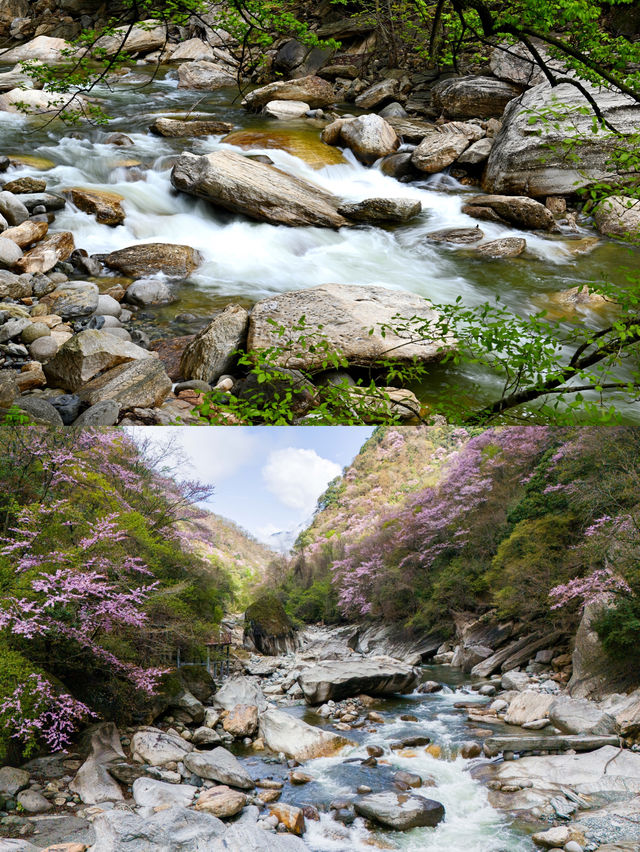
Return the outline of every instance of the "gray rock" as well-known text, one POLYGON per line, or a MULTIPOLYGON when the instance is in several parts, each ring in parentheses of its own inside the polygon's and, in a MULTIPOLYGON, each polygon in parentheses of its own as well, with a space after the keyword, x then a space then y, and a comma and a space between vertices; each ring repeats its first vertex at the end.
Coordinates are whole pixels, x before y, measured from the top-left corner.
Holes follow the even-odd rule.
MULTIPOLYGON (((403 291, 392 291, 382 287, 333 284, 276 295, 257 303, 252 309, 247 344, 247 351, 282 346, 289 340, 278 335, 276 327, 293 328, 303 315, 311 329, 322 325, 322 334, 331 350, 337 351, 349 361, 361 365, 371 365, 388 357, 400 362, 418 360, 424 362, 439 360, 454 344, 453 339, 408 343, 389 329, 382 335, 381 326, 394 326, 398 321, 394 317, 419 317, 427 321, 437 321, 437 315, 428 302, 419 296, 403 291)), ((296 370, 321 367, 325 356, 324 351, 309 352, 307 347, 293 348, 274 358, 272 364, 296 370)))
MULTIPOLYGON (((123 409, 134 407, 149 408, 157 407, 163 403, 171 390, 172 383, 159 359, 149 357, 121 363, 92 379, 78 390, 80 398, 91 406, 107 400, 113 400, 123 409)), ((121 346, 140 348, 131 343, 121 342, 116 338, 112 338, 121 346)), ((112 337, 110 333, 104 332, 105 336, 112 337)), ((150 353, 141 349, 148 356, 150 353)))
POLYGON ((541 203, 531 198, 524 196, 486 195, 476 195, 462 207, 462 212, 477 218, 501 222, 529 229, 552 230, 555 226, 555 221, 552 213, 541 203))
POLYGON ((244 819, 244 813, 250 809, 246 807, 243 815, 228 828, 224 835, 218 838, 208 847, 207 852, 269 852, 307 852, 308 847, 301 838, 285 833, 275 833, 268 831, 256 824, 254 818, 251 822, 244 819))
POLYGON ((496 259, 519 256, 526 248, 527 244, 525 238, 513 237, 508 237, 491 241, 478 246, 476 250, 478 254, 491 259, 496 259))
POLYGON ((0 326, 0 343, 4 343, 22 334, 25 329, 31 325, 31 321, 27 319, 17 317, 8 320, 0 326))
POLYGON ((136 281, 127 288, 125 299, 130 303, 141 306, 171 302, 175 297, 174 292, 170 285, 164 280, 150 279, 142 279, 136 281))
POLYGON ((563 733, 570 734, 600 735, 604 736, 617 733, 617 724, 613 717, 599 709, 596 704, 586 699, 575 699, 564 696, 560 696, 552 703, 548 711, 549 719, 554 726, 563 733))
POLYGON ((215 848, 226 848, 214 846, 216 839, 223 835, 226 827, 222 821, 211 815, 176 806, 172 807, 144 816, 121 810, 110 810, 96 815, 93 822, 96 838, 95 843, 91 848, 91 852, 163 852, 209 852, 215 848))
POLYGON ((400 141, 395 129, 380 116, 375 114, 368 114, 342 123, 339 132, 339 138, 346 146, 350 148, 358 159, 365 164, 371 164, 381 157, 394 153, 399 146, 400 141))
POLYGON ((82 407, 82 403, 79 397, 75 394, 65 394, 51 398, 50 402, 59 413, 65 426, 69 425, 75 421, 79 415, 82 407))
POLYGON ((205 753, 193 752, 184 756, 184 763, 186 768, 200 777, 243 789, 253 789, 255 785, 252 779, 237 758, 223 747, 218 747, 205 753))
POLYGON ((44 323, 36 321, 33 322, 23 330, 21 336, 22 342, 28 345, 40 338, 44 337, 48 337, 52 334, 50 328, 44 323))
POLYGON ((471 75, 465 77, 444 79, 432 88, 432 103, 436 110, 440 110, 445 117, 452 119, 480 118, 485 119, 493 117, 498 118, 502 115, 507 104, 521 94, 522 88, 511 83, 490 77, 471 75))
POLYGON ((33 359, 45 363, 55 356, 58 350, 58 345, 55 339, 50 336, 44 336, 37 339, 29 345, 29 353, 33 359))
POLYGON ((212 728, 203 726, 196 729, 193 733, 191 741, 195 746, 212 745, 219 745, 222 741, 220 735, 214 730, 212 728))
POLYGON ((37 396, 22 396, 15 399, 15 403, 21 410, 25 412, 34 423, 58 427, 63 427, 63 422, 57 410, 47 400, 37 396))
POLYGON ((339 213, 349 219, 373 224, 386 222, 393 223, 404 223, 420 214, 422 210, 421 202, 408 199, 371 198, 357 203, 343 203, 338 209, 339 213))
POLYGON ((167 763, 182 761, 188 753, 193 750, 193 746, 179 736, 162 731, 158 729, 149 728, 143 731, 136 732, 133 736, 131 744, 132 755, 139 757, 143 762, 155 766, 161 766, 167 763))
POLYGON ((346 738, 311 725, 281 710, 270 709, 261 714, 259 732, 267 747, 275 752, 282 752, 287 756, 300 761, 333 755, 350 742, 346 738))
POLYGON ((172 784, 150 778, 141 777, 134 781, 132 788, 133 797, 137 805, 151 807, 180 806, 186 808, 192 803, 198 788, 188 784, 172 784))
POLYGON ((273 167, 229 151, 217 151, 201 157, 187 152, 179 157, 171 173, 171 182, 176 189, 208 200, 218 206, 235 213, 240 213, 261 221, 292 226, 310 225, 337 228, 348 223, 337 212, 338 200, 318 187, 288 175, 273 167))
POLYGON ((48 192, 40 192, 38 193, 24 193, 20 194, 20 200, 30 213, 36 212, 36 208, 44 207, 47 212, 58 210, 64 208, 66 204, 66 199, 56 194, 48 192))
POLYGON ((398 830, 408 830, 412 828, 424 826, 433 827, 439 824, 444 819, 445 811, 442 803, 414 794, 400 794, 390 791, 386 791, 369 795, 355 800, 354 807, 357 813, 386 827, 398 830))
POLYGON ((242 104, 247 108, 253 110, 260 109, 270 101, 277 100, 292 100, 305 102, 312 108, 325 107, 333 103, 336 97, 332 86, 328 81, 316 76, 310 75, 292 80, 277 81, 258 88, 246 94, 242 104))
POLYGON ((474 243, 480 241, 484 236, 484 232, 477 226, 474 228, 465 228, 445 229, 427 233, 428 239, 438 242, 446 242, 454 244, 465 245, 474 243))
POLYGON ((108 764, 112 761, 118 761, 125 758, 116 726, 111 722, 97 725, 90 738, 90 753, 72 781, 69 785, 69 789, 78 795, 84 804, 92 805, 107 801, 122 801, 124 797, 121 788, 114 778, 108 772, 108 764))
POLYGON ((117 338, 128 342, 132 342, 132 338, 130 332, 126 329, 121 327, 117 327, 106 325, 102 328, 104 328, 105 333, 111 334, 117 338))
POLYGON ((236 78, 227 66, 205 60, 197 60, 181 64, 178 69, 179 89, 192 89, 208 91, 213 91, 217 89, 236 85, 236 78))
POLYGON ((487 161, 493 145, 493 138, 486 137, 475 142, 458 157, 457 163, 461 165, 469 165, 474 166, 479 165, 487 161))
POLYGON ((463 133, 447 133, 435 131, 430 133, 424 138, 413 152, 412 157, 412 164, 419 170, 430 174, 442 171, 456 161, 470 145, 470 139, 463 133))
POLYGON ((178 244, 160 243, 146 243, 127 247, 112 252, 104 258, 105 265, 111 269, 115 269, 125 275, 137 278, 162 273, 169 277, 176 278, 186 278, 200 263, 202 259, 199 253, 191 247, 178 244))
POLYGON ((0 266, 6 268, 11 268, 22 258, 23 254, 22 249, 13 241, 0 236, 0 266))
POLYGON ((27 789, 18 793, 16 797, 18 804, 26 811, 31 814, 38 814, 46 812, 52 809, 52 804, 39 792, 31 789, 27 789))
POLYGON ((17 226, 29 218, 29 211, 21 199, 17 198, 13 193, 6 191, 0 191, 0 212, 11 226, 17 226))
POLYGON ((503 690, 509 690, 522 691, 530 684, 530 676, 524 672, 514 671, 506 671, 501 678, 501 686, 503 690))
POLYGON ((400 88, 399 80, 388 78, 380 81, 365 89, 361 94, 356 97, 355 104, 358 108, 363 110, 374 109, 379 106, 390 101, 397 96, 400 88))
POLYGON ((95 311, 95 315, 106 316, 119 317, 122 310, 120 303, 115 299, 113 297, 106 294, 101 294, 98 298, 98 302, 95 311))
POLYGON ((600 232, 609 236, 633 241, 637 241, 640 237, 640 199, 624 196, 611 196, 599 203, 594 212, 594 217, 597 228, 600 232))
POLYGON ((30 774, 24 770, 9 766, 3 766, 0 770, 0 792, 12 796, 26 788, 30 781, 30 774))
MULTIPOLYGON (((593 111, 587 108, 583 116, 576 110, 589 106, 582 94, 572 84, 561 84, 552 89, 545 83, 531 88, 518 99, 511 102, 505 110, 502 128, 496 137, 485 171, 483 186, 488 193, 525 194, 535 197, 545 197, 549 195, 573 195, 581 188, 600 182, 623 184, 630 177, 619 167, 617 172, 612 172, 608 164, 614 148, 620 149, 622 143, 619 137, 601 129, 592 134, 593 111), (561 109, 566 105, 566 118, 530 125, 531 115, 543 113, 550 108, 561 109), (567 137, 578 135, 581 141, 576 151, 577 157, 568 157, 566 150, 567 137)), ((640 121, 640 105, 627 96, 603 88, 598 90, 585 84, 595 99, 604 116, 624 136, 630 136, 630 146, 640 121)))
POLYGON ((75 422, 76 428, 90 428, 115 425, 118 419, 120 412, 120 404, 115 400, 111 399, 96 403, 88 408, 79 416, 75 422))
POLYGON ((58 287, 44 297, 42 301, 51 309, 51 313, 55 313, 64 318, 77 318, 92 315, 98 307, 100 293, 97 285, 90 282, 69 282, 58 287))
POLYGON ((219 377, 229 370, 233 362, 235 352, 245 344, 250 315, 242 306, 232 304, 227 307, 187 345, 182 355, 180 369, 182 376, 187 379, 195 379, 214 384, 219 377))
POLYGON ((7 270, 0 270, 0 300, 6 298, 18 300, 32 295, 33 289, 33 277, 27 274, 17 275, 7 270))
POLYGON ((332 661, 304 669, 298 680, 308 704, 320 704, 330 699, 339 700, 363 693, 370 695, 386 695, 411 692, 419 682, 419 669, 395 661, 385 662, 365 659, 356 661, 332 661))
POLYGON ((261 688, 259 679, 254 677, 246 677, 241 674, 227 679, 216 693, 213 699, 216 708, 221 708, 225 710, 230 710, 238 704, 247 704, 257 706, 260 712, 266 710, 268 705, 267 700, 261 688))
POLYGON ((379 110, 378 114, 385 119, 394 118, 407 118, 408 114, 402 105, 397 102, 393 102, 379 110))

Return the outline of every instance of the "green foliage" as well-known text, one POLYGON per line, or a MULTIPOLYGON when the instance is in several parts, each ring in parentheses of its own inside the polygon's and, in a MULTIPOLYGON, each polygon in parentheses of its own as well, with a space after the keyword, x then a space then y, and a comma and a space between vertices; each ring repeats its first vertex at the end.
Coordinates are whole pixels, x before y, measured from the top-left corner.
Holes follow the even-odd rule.
POLYGON ((288 634, 292 628, 292 624, 280 599, 273 594, 264 594, 253 602, 245 611, 245 626, 249 627, 256 633, 272 636, 280 636, 288 634))
POLYGON ((602 643, 604 650, 614 661, 618 662, 622 659, 629 662, 637 672, 640 668, 637 651, 640 640, 640 596, 624 596, 617 599, 614 606, 602 610, 601 614, 595 619, 593 625, 602 643))
POLYGON ((323 622, 328 624, 335 623, 342 619, 337 607, 337 598, 330 576, 320 579, 315 579, 307 589, 290 583, 284 590, 287 595, 285 607, 287 613, 294 622, 311 623, 323 622))
MULTIPOLYGON (((42 673, 39 669, 32 664, 27 657, 12 648, 5 639, 0 636, 0 705, 10 696, 18 686, 25 683, 31 674, 42 673)), ((30 743, 25 748, 17 745, 16 741, 11 736, 11 729, 8 725, 9 719, 0 714, 0 765, 11 762, 33 750, 35 743, 30 743)), ((29 712, 28 697, 25 701, 25 710, 29 712)))

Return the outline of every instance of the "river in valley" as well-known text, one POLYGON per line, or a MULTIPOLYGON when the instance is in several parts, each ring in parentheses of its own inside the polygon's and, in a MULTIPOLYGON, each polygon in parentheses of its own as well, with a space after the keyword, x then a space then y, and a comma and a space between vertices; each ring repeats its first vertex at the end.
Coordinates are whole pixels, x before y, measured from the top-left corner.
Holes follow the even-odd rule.
MULTIPOLYGON (((356 747, 346 747, 338 756, 307 761, 301 768, 315 779, 302 787, 285 784, 282 801, 297 805, 312 804, 321 810, 320 822, 307 819, 304 840, 312 852, 366 852, 378 848, 408 852, 527 852, 536 849, 529 837, 489 804, 485 787, 471 778, 469 768, 483 759, 466 760, 456 754, 460 745, 473 739, 473 724, 467 721, 465 710, 453 707, 456 702, 488 701, 470 689, 470 679, 458 670, 443 666, 424 666, 422 680, 436 680, 446 685, 442 692, 430 694, 415 693, 377 701, 374 709, 386 719, 373 734, 355 728, 344 735, 358 743, 356 747), (357 786, 366 785, 374 792, 393 789, 392 774, 399 769, 421 775, 425 786, 411 792, 442 802, 446 812, 445 820, 435 828, 417 828, 404 832, 368 829, 361 817, 348 827, 334 820, 329 811, 329 804, 336 800, 350 801, 356 798, 357 786), (416 734, 429 736, 438 758, 424 747, 396 750, 389 747, 393 741, 416 734), (360 761, 368 757, 366 745, 379 745, 385 750, 375 767, 362 766, 360 761), (418 722, 401 721, 400 715, 416 715, 418 722)), ((246 757, 245 766, 255 778, 269 776, 285 780, 289 772, 288 766, 275 763, 265 766, 263 760, 255 757, 246 757)), ((303 705, 296 705, 288 711, 312 724, 334 730, 322 717, 303 705)))
MULTIPOLYGON (((497 262, 475 257, 472 250, 431 242, 426 235, 438 229, 475 226, 478 222, 460 211, 466 195, 478 189, 463 186, 447 175, 434 175, 408 185, 358 163, 350 152, 324 148, 329 165, 318 159, 320 129, 303 120, 285 122, 246 113, 235 88, 206 93, 178 89, 176 69, 164 69, 151 81, 151 66, 136 67, 98 95, 112 120, 107 128, 82 125, 72 129, 60 123, 4 113, 0 131, 0 152, 24 161, 6 175, 10 179, 27 175, 45 177, 48 189, 55 192, 71 186, 94 187, 118 191, 125 199, 126 223, 114 228, 97 224, 93 217, 69 205, 57 215, 53 230, 72 230, 77 246, 91 253, 103 253, 141 242, 170 242, 191 245, 202 253, 204 262, 180 288, 176 303, 139 311, 135 322, 153 337, 193 333, 212 312, 234 300, 248 306, 269 295, 331 282, 376 285, 413 291, 436 302, 452 302, 459 297, 466 306, 500 298, 505 305, 524 316, 546 308, 552 318, 599 327, 613 318, 611 308, 567 310, 554 302, 554 294, 577 285, 616 276, 620 265, 637 266, 639 254, 604 238, 587 251, 583 239, 594 235, 586 226, 545 237, 489 222, 480 223, 487 239, 518 235, 526 237, 528 250, 518 257, 497 262), (170 169, 175 155, 187 149, 202 154, 230 144, 220 138, 168 139, 149 134, 148 128, 157 116, 183 115, 190 110, 212 114, 251 134, 252 154, 267 154, 280 169, 315 183, 349 201, 381 196, 419 199, 424 212, 409 224, 390 228, 358 227, 335 231, 317 228, 290 228, 257 223, 215 209, 206 202, 174 191, 169 180, 170 169), (126 148, 104 143, 108 132, 125 132, 135 144, 126 148), (295 151, 316 160, 312 165, 288 151, 295 151)), ((502 383, 482 367, 434 367, 418 394, 425 402, 455 387, 460 406, 476 405, 494 398, 502 383)), ((640 403, 623 409, 626 420, 640 421, 640 403)), ((113 278, 100 280, 106 290, 113 278)))

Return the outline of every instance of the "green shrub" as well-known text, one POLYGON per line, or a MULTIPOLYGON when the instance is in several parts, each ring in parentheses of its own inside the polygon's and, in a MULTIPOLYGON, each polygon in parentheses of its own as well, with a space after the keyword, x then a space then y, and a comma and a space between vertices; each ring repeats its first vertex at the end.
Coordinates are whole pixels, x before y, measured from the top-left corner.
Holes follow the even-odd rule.
MULTIPOLYGON (((10 648, 6 641, 0 638, 0 705, 10 696, 19 685, 24 683, 30 675, 39 671, 29 660, 20 653, 10 648)), ((23 750, 17 740, 12 738, 13 731, 10 717, 0 714, 0 765, 19 761, 23 750)))

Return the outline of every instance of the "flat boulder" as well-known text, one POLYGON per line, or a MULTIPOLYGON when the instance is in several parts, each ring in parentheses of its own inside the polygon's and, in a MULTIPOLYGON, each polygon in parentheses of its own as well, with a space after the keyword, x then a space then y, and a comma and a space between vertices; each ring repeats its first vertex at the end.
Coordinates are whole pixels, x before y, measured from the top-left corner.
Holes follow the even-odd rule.
POLYGON ((398 793, 391 791, 384 791, 359 798, 354 801, 354 806, 356 813, 385 827, 396 830, 407 830, 418 827, 434 827, 444 820, 445 810, 441 803, 416 794, 398 793))
POLYGON ((505 722, 508 724, 521 726, 539 720, 548 719, 549 709, 556 699, 555 695, 526 690, 515 696, 509 704, 505 717, 505 722))
POLYGON ((113 56, 120 52, 143 55, 155 51, 164 47, 167 40, 167 30, 165 25, 153 20, 145 20, 131 27, 127 26, 118 27, 109 36, 103 36, 95 43, 94 48, 98 48, 103 56, 113 56))
POLYGON ((28 274, 46 273, 53 269, 58 262, 67 260, 75 249, 73 234, 69 232, 61 232, 54 234, 48 235, 33 248, 25 252, 15 269, 28 274))
POLYGON ((477 226, 474 228, 452 228, 426 233, 427 238, 435 242, 456 244, 457 245, 466 245, 473 244, 480 241, 484 236, 483 231, 477 226))
POLYGON ((401 198, 394 199, 382 198, 373 198, 353 203, 343 203, 338 209, 339 213, 349 219, 370 224, 387 223, 404 223, 418 216, 422 210, 421 201, 401 198))
POLYGON ((326 107, 333 103, 336 98, 332 84, 328 81, 314 75, 310 75, 292 80, 273 82, 258 88, 246 94, 242 104, 246 108, 252 110, 259 110, 271 101, 301 101, 308 104, 311 108, 326 107))
POLYGON ((364 659, 357 661, 331 661, 305 669, 300 675, 298 681, 308 704, 324 703, 330 699, 339 700, 364 693, 370 695, 386 695, 411 692, 419 683, 419 669, 394 661, 385 662, 364 659))
POLYGON ((84 281, 74 281, 60 285, 41 299, 41 303, 47 306, 50 314, 57 315, 65 319, 75 319, 88 316, 94 313, 98 306, 100 294, 97 284, 84 281))
MULTIPOLYGON (((127 810, 107 810, 97 814, 92 823, 95 834, 95 840, 90 852, 156 852, 161 849, 173 852, 209 852, 227 849, 223 842, 218 843, 225 831, 225 824, 211 814, 179 806, 172 806, 144 816, 127 810)), ((249 847, 236 847, 248 851, 249 847)))
POLYGON ((151 353, 135 344, 122 340, 104 331, 89 329, 79 333, 62 345, 55 356, 44 366, 49 384, 54 387, 62 387, 66 390, 75 391, 99 373, 126 362, 152 358, 151 353))
POLYGON ((69 60, 62 54, 71 48, 71 44, 64 39, 41 35, 27 42, 3 51, 1 55, 2 64, 17 63, 37 61, 51 65, 58 65, 63 64, 69 60))
POLYGON ((169 277, 178 278, 187 276, 198 267, 201 261, 201 256, 196 250, 188 246, 166 243, 145 243, 139 245, 131 246, 112 252, 104 258, 104 262, 107 267, 118 271, 127 276, 138 278, 160 272, 169 277))
POLYGON ((219 746, 210 751, 204 752, 192 752, 184 757, 184 765, 188 770, 201 778, 214 781, 234 787, 245 789, 253 789, 256 785, 237 758, 223 747, 219 746))
POLYGON ((267 103, 263 109, 263 113, 267 116, 281 120, 289 120, 303 117, 311 108, 309 104, 303 101, 291 100, 274 100, 267 103))
POLYGON ((229 123, 215 120, 202 119, 186 120, 158 117, 150 127, 150 132, 164 137, 177 138, 186 137, 186 138, 225 134, 232 131, 233 125, 229 123))
POLYGON ((640 239, 640 199, 621 195, 608 197, 597 206, 594 212, 594 219, 599 232, 608 236, 635 242, 640 239))
POLYGON ((566 734, 581 734, 599 736, 605 736, 617 733, 617 724, 613 716, 599 709, 596 704, 586 699, 577 699, 566 696, 561 696, 556 698, 550 706, 548 713, 550 721, 557 729, 566 734))
POLYGON ((133 735, 131 743, 131 752, 135 759, 136 755, 142 762, 155 766, 161 766, 167 763, 182 761, 188 753, 193 750, 193 746, 177 734, 173 734, 154 728, 148 728, 137 732, 133 735))
POLYGON ((470 145, 469 137, 462 133, 443 133, 435 131, 429 134, 423 139, 413 152, 412 157, 412 164, 421 171, 429 173, 437 173, 452 165, 458 158, 470 145))
POLYGON ((308 225, 321 227, 338 228, 349 223, 337 211, 339 200, 315 185, 286 174, 274 167, 226 150, 200 156, 189 153, 180 156, 171 173, 171 182, 176 189, 206 199, 215 205, 250 218, 275 224, 294 226, 308 225))
POLYGON ((213 815, 221 819, 232 817, 239 813, 247 803, 247 799, 246 795, 225 785, 220 785, 207 789, 201 793, 195 806, 195 810, 205 812, 213 815))
POLYGON ((178 70, 179 88, 210 91, 235 85, 237 81, 235 76, 228 67, 223 64, 204 60, 183 63, 178 70))
POLYGON ((188 380, 198 379, 213 384, 220 376, 229 371, 235 357, 234 353, 241 348, 245 341, 249 322, 249 314, 241 305, 230 304, 204 328, 195 337, 187 346, 183 353, 180 366, 182 377, 188 380))
POLYGON ((189 784, 173 784, 146 777, 140 777, 133 782, 132 789, 133 798, 137 805, 155 808, 170 806, 177 806, 187 807, 192 803, 198 788, 189 784))
POLYGON ((462 208, 462 212, 473 217, 517 226, 523 228, 549 231, 555 227, 555 221, 552 213, 540 202, 525 196, 495 195, 475 195, 462 208))
POLYGON ((515 237, 506 237, 491 241, 483 244, 477 247, 477 254, 490 259, 498 259, 519 256, 526 248, 527 244, 525 238, 515 237))
POLYGON ((336 734, 308 724, 301 720, 282 710, 270 709, 260 715, 260 736, 268 748, 277 753, 282 752, 288 757, 300 761, 310 760, 315 758, 332 756, 338 752, 346 745, 350 744, 349 740, 336 734))
POLYGON ((522 93, 522 87, 493 77, 470 75, 469 76, 445 79, 437 83, 431 91, 432 105, 447 118, 458 119, 479 118, 484 119, 501 117, 508 102, 522 93))
POLYGON ((533 87, 508 105, 503 116, 502 128, 495 138, 483 178, 485 192, 544 197, 551 195, 573 195, 580 189, 601 182, 609 184, 624 184, 633 173, 633 165, 626 174, 622 163, 615 172, 611 170, 610 162, 613 152, 626 146, 632 149, 634 136, 640 123, 640 105, 631 98, 611 90, 594 88, 584 84, 594 98, 605 119, 615 126, 623 138, 599 127, 593 132, 593 113, 587 101, 577 88, 565 82, 553 88, 545 83, 533 87), (550 109, 560 113, 559 118, 531 123, 531 116, 543 115, 550 109), (579 143, 572 146, 572 156, 568 156, 568 137, 578 137, 579 143))
MULTIPOLYGON (((322 325, 322 334, 332 350, 341 355, 350 363, 365 366, 374 364, 388 358, 398 362, 409 362, 417 359, 422 362, 437 361, 454 345, 452 337, 437 341, 411 342, 387 328, 384 336, 382 332, 384 326, 397 326, 401 321, 397 317, 408 318, 419 317, 425 324, 437 322, 438 316, 427 301, 419 296, 405 291, 393 291, 382 287, 358 285, 325 284, 318 287, 281 294, 258 302, 251 311, 247 347, 249 351, 281 346, 288 341, 277 333, 278 325, 288 329, 298 323, 303 315, 312 329, 322 325)), ((285 365, 293 369, 307 369, 320 367, 325 357, 324 351, 312 352, 301 346, 273 358, 274 366, 285 365)))

